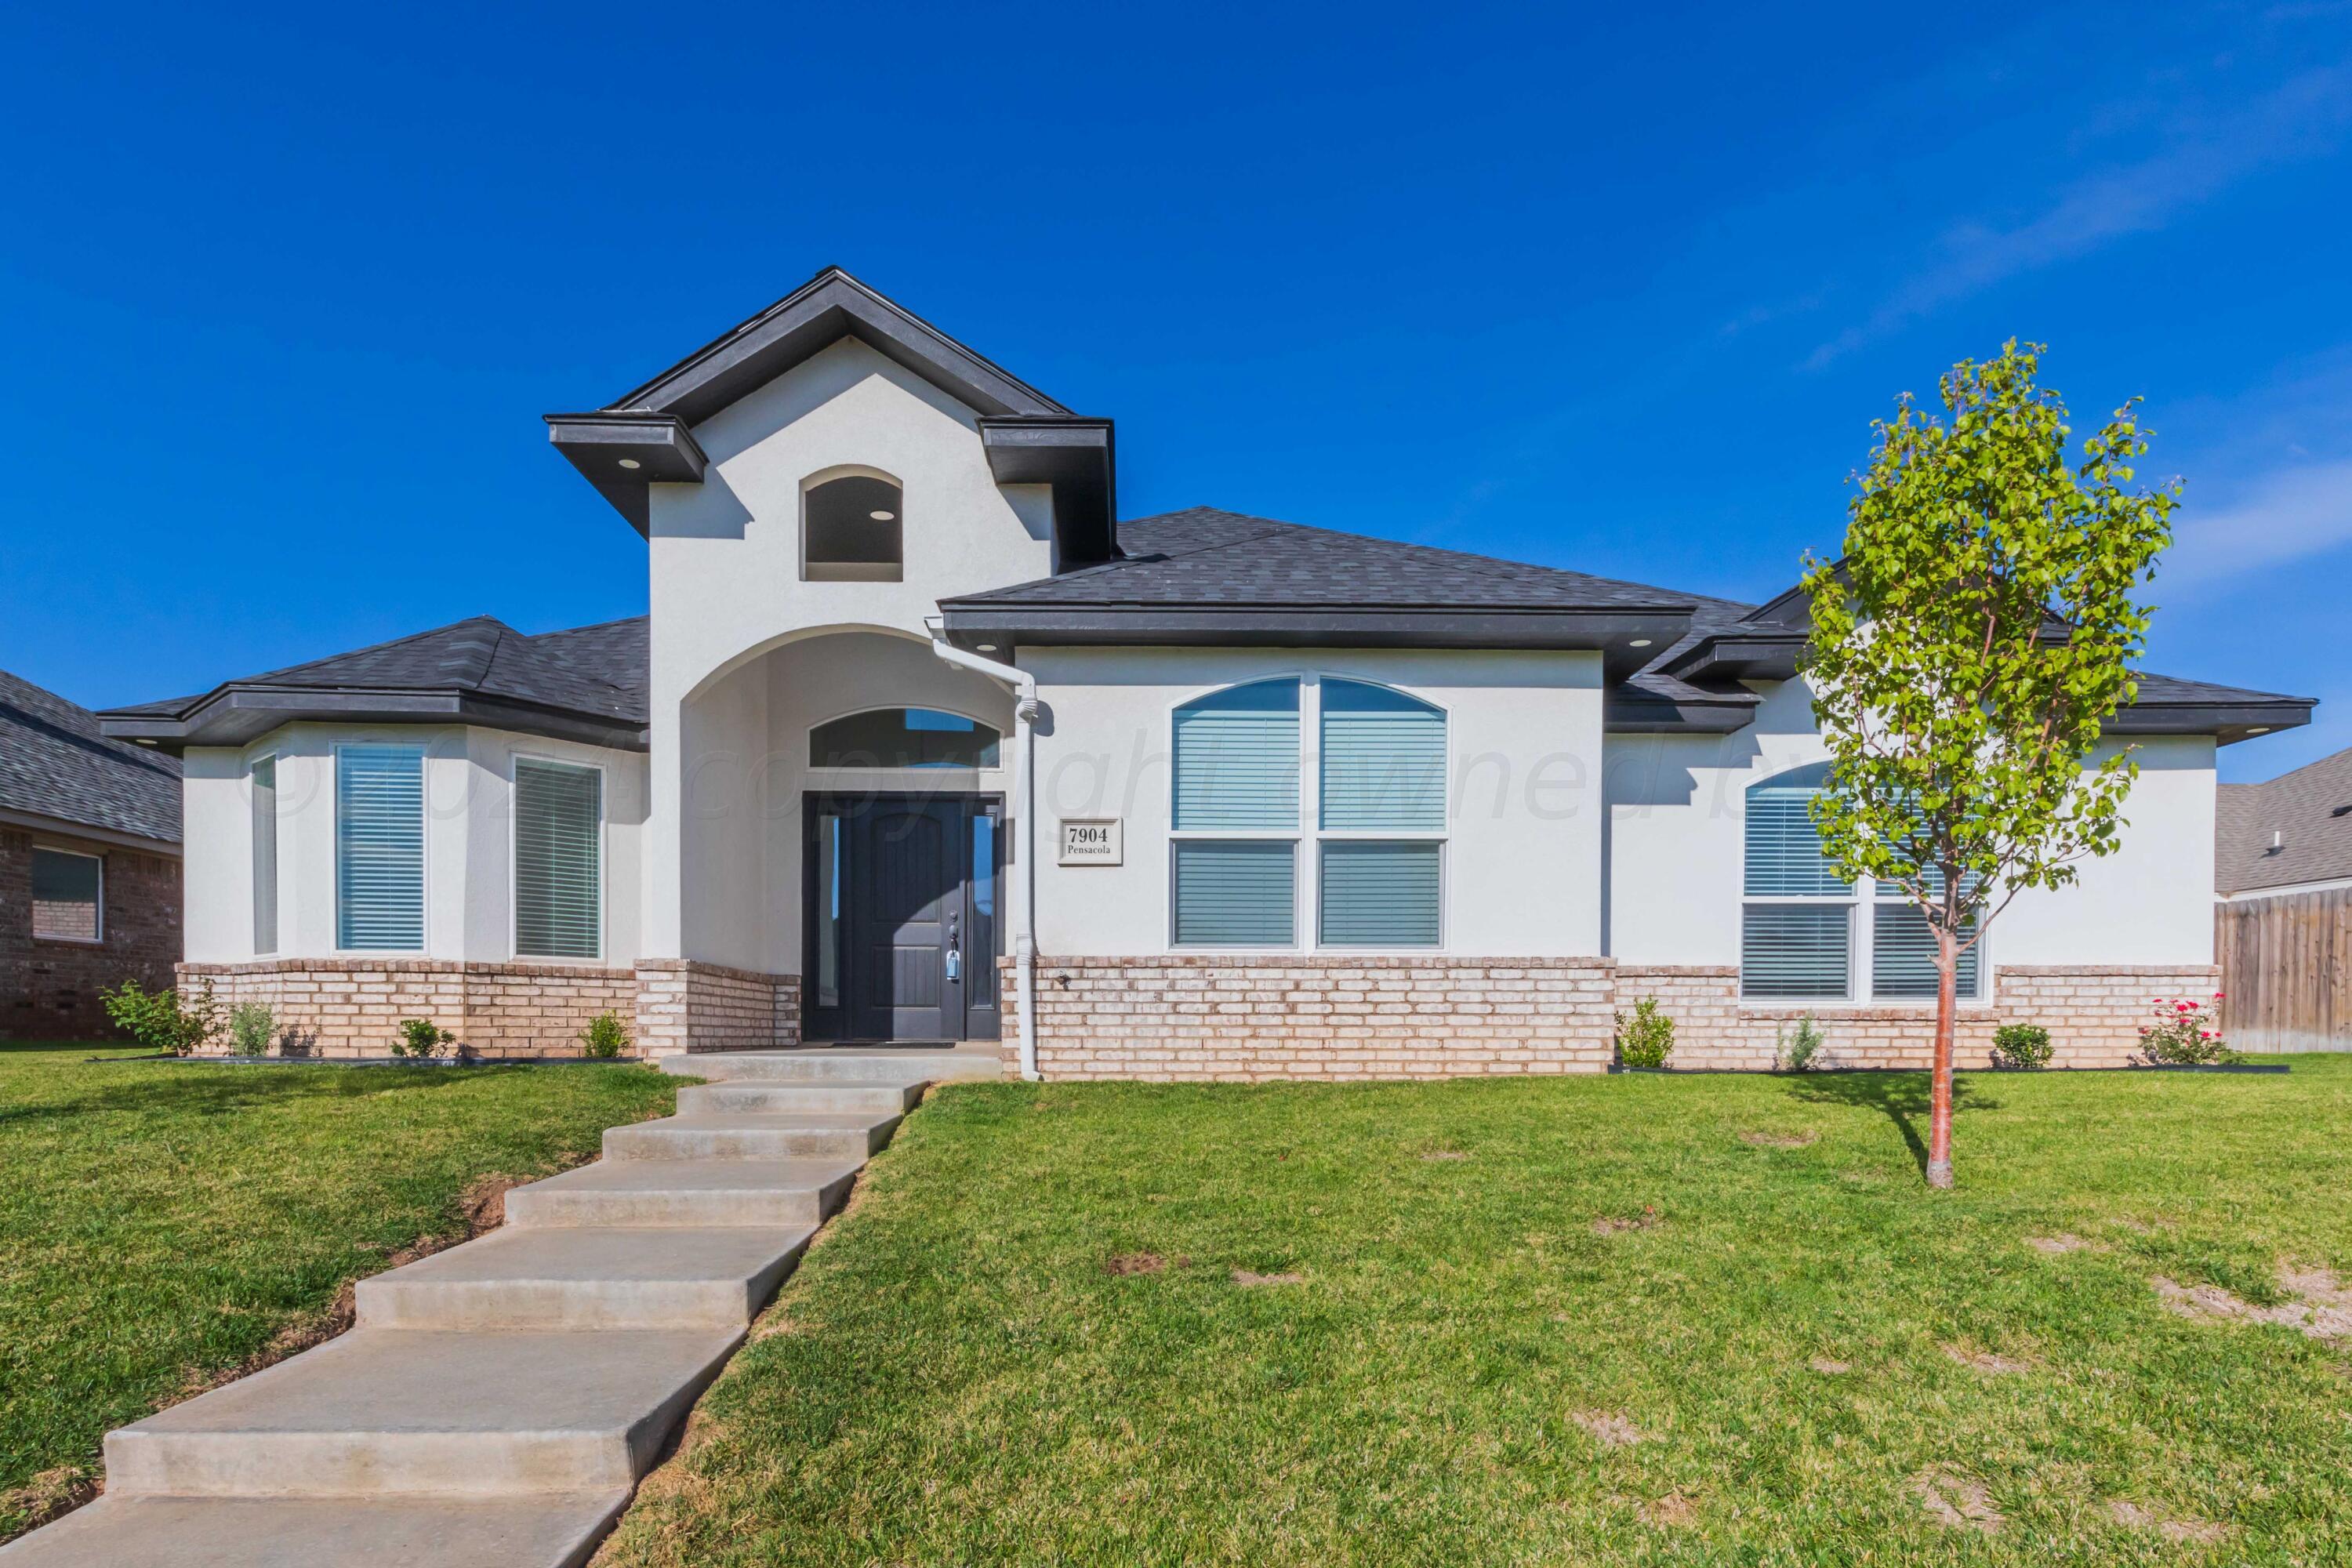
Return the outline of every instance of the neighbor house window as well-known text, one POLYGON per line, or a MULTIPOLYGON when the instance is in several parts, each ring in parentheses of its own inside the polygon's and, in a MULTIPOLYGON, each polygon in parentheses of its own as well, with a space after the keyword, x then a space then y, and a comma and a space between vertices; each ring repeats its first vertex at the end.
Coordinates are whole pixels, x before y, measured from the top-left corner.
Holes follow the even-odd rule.
POLYGON ((882 769, 936 768, 993 768, 999 765, 1001 734, 995 728, 958 714, 920 708, 890 708, 848 715, 814 727, 810 733, 810 763, 813 767, 882 769))
POLYGON ((809 581, 900 581, 903 570, 903 491, 898 482, 876 474, 856 472, 809 485, 803 491, 803 577, 809 581))
MULTIPOLYGON (((1747 791, 1746 848, 1741 966, 1741 994, 1759 999, 1837 1000, 1864 995, 1888 1000, 1932 998, 1937 994, 1936 944, 1925 914, 1892 881, 1843 882, 1825 858, 1809 804, 1827 784, 1825 763, 1779 775, 1747 791)), ((1965 1000, 1980 997, 1981 948, 1973 946, 1958 960, 1957 994, 1965 1000)))
POLYGON ((1360 681, 1327 679, 1319 682, 1320 712, 1318 941, 1323 946, 1433 947, 1440 942, 1446 766, 1445 717, 1440 709, 1392 689, 1360 681))
POLYGON ((424 753, 418 747, 356 743, 336 749, 336 868, 338 948, 355 951, 421 951, 424 946, 424 753))
POLYGON ((253 945, 256 954, 274 953, 278 947, 278 831, 275 755, 254 759, 249 770, 251 811, 253 945))
POLYGON ((1324 948, 1433 948, 1442 942, 1447 741, 1444 710, 1391 689, 1353 679, 1313 678, 1261 681, 1214 692, 1179 708, 1174 714, 1172 938, 1179 946, 1292 946, 1299 942, 1301 892, 1311 892, 1313 944, 1324 948), (1301 831, 1302 717, 1316 737, 1311 835, 1301 831), (1298 858, 1304 842, 1313 854, 1312 888, 1300 888, 1298 858))
POLYGON ((1301 682, 1293 679, 1257 682, 1213 693, 1176 709, 1173 719, 1172 939, 1180 946, 1285 947, 1297 942, 1301 682))
POLYGON ((603 891, 603 773, 595 767, 518 757, 514 780, 514 848, 515 951, 518 956, 592 959, 601 956, 603 891))
POLYGON ((39 939, 95 943, 102 941, 103 861, 98 856, 37 847, 32 851, 32 935, 39 939))

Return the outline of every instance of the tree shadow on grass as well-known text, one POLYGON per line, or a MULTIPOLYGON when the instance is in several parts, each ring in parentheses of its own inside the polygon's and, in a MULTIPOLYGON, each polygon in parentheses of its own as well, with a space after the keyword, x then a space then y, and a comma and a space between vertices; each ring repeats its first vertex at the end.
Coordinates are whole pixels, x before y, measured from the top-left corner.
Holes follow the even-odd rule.
MULTIPOLYGON (((1927 1163, 1927 1131, 1931 1112, 1931 1084, 1928 1073, 1863 1071, 1805 1076, 1788 1085, 1791 1098, 1807 1103, 1838 1105, 1877 1110, 1893 1121, 1923 1174, 1927 1163)), ((2000 1101, 1987 1099, 1973 1088, 1968 1079, 1956 1075, 1952 1085, 1955 1117, 1963 1110, 1988 1111, 2002 1109, 2000 1101)))
POLYGON ((181 1114, 211 1115, 230 1114, 258 1106, 306 1100, 355 1099, 384 1093, 446 1089, 481 1075, 481 1069, 435 1067, 383 1068, 289 1066, 212 1066, 174 1062, 157 1065, 58 1107, 57 1110, 149 1111, 163 1110, 181 1114))

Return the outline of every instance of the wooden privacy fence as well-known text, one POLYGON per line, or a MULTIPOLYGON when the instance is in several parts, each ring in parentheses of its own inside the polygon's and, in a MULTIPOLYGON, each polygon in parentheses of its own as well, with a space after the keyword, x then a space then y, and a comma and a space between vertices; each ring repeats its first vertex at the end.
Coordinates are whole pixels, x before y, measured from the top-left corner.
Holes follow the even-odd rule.
POLYGON ((2231 1044, 2242 1050, 2285 1052, 2352 1049, 2352 889, 2338 889, 2216 904, 2216 953, 2222 973, 2224 1030, 2231 1044))

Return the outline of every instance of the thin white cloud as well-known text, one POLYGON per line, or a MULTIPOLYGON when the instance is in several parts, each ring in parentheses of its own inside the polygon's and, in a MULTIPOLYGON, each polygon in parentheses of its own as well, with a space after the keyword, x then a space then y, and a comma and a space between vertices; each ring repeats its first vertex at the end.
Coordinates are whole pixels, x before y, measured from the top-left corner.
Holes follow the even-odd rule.
POLYGON ((1899 287, 1864 321, 1818 346, 1804 363, 1813 370, 1938 308, 2014 277, 2087 253, 2119 237, 2159 230, 2183 213, 2262 169, 2331 151, 2352 119, 2352 68, 2335 65, 2301 73, 2232 117, 2137 163, 2076 182, 2038 216, 2011 228, 1962 225, 1947 235, 1944 258, 1899 287))
POLYGON ((2158 583, 2195 587, 2326 553, 2352 543, 2352 458, 2293 467, 2268 474, 2249 486, 2235 503, 2207 513, 2183 507, 2174 544, 2160 563, 2158 583))

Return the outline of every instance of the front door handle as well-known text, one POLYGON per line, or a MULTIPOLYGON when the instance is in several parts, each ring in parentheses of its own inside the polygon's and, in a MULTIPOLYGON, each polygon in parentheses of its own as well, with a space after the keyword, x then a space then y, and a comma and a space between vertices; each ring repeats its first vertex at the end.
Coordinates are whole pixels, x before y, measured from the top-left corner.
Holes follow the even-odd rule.
POLYGON ((961 950, 957 947, 951 947, 947 950, 945 956, 945 969, 947 980, 951 984, 960 981, 961 959, 961 950))

